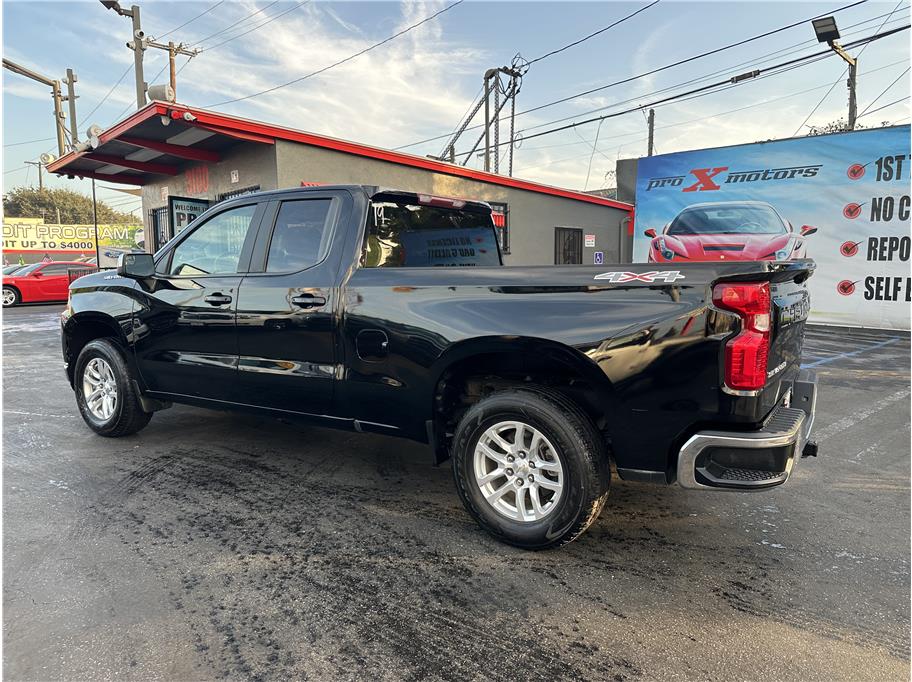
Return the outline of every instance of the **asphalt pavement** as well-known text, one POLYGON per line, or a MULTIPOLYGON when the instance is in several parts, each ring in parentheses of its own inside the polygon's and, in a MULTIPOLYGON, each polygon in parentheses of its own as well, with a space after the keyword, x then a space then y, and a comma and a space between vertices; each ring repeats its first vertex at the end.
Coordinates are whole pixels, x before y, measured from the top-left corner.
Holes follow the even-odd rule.
POLYGON ((3 673, 7 680, 202 679, 591 680, 909 680, 910 612, 910 335, 815 328, 807 335, 805 365, 815 365, 821 380, 816 427, 821 456, 801 461, 794 478, 784 487, 758 494, 708 493, 614 481, 607 508, 585 536, 561 550, 529 553, 494 542, 472 522, 456 497, 449 466, 433 467, 427 448, 399 440, 291 425, 269 419, 177 406, 157 414, 139 435, 115 440, 98 437, 83 426, 62 370, 57 322, 60 306, 35 306, 3 311, 3 673))

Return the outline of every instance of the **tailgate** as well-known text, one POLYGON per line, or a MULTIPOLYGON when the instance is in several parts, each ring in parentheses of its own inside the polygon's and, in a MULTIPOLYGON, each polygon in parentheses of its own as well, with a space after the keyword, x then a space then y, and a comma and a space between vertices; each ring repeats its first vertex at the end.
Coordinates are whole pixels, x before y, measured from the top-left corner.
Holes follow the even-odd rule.
POLYGON ((797 283, 792 279, 785 281, 771 283, 771 342, 767 364, 767 390, 774 389, 777 399, 783 392, 777 388, 784 382, 791 383, 796 377, 800 367, 805 325, 810 309, 810 298, 805 279, 797 283))

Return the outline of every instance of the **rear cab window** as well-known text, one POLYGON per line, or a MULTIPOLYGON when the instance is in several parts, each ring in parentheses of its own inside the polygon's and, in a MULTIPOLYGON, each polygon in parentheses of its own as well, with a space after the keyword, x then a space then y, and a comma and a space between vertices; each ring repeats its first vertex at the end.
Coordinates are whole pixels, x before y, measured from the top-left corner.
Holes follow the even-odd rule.
POLYGON ((495 226, 488 206, 471 202, 420 195, 389 192, 372 196, 361 262, 362 267, 446 267, 497 266, 502 265, 495 226))

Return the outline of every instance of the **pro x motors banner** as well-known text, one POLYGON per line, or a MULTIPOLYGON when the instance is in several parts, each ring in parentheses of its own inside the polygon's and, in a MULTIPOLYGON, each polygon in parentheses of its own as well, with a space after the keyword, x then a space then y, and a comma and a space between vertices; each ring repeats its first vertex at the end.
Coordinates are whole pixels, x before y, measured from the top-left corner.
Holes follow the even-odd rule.
POLYGON ((633 261, 640 262, 672 263, 698 261, 815 259, 818 268, 808 284, 812 296, 810 321, 856 326, 909 329, 912 282, 910 275, 910 126, 902 126, 685 152, 642 158, 638 163, 633 261))

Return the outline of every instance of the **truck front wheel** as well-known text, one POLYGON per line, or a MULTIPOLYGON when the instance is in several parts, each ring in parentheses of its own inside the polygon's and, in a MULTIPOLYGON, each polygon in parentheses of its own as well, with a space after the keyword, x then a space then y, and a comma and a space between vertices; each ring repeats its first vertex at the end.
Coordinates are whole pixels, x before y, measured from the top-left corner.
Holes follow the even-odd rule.
POLYGON ((89 342, 81 351, 76 361, 74 387, 78 407, 85 422, 94 432, 107 437, 118 437, 136 433, 148 424, 152 414, 143 411, 130 371, 120 350, 114 342, 106 338, 100 338, 89 342))
POLYGON ((502 541, 526 549, 544 549, 569 543, 583 533, 599 515, 608 493, 610 473, 605 445, 593 423, 576 405, 555 391, 540 387, 523 387, 491 394, 471 407, 459 423, 453 441, 453 468, 458 491, 468 511, 485 530, 502 541))

